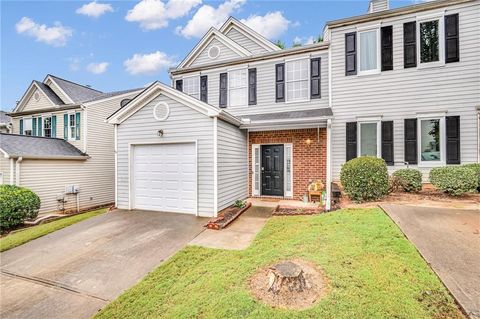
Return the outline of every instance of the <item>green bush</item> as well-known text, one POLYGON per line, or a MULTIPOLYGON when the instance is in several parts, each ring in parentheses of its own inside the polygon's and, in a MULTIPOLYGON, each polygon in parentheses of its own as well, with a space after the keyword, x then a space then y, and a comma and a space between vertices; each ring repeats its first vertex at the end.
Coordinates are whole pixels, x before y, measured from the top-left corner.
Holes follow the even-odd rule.
POLYGON ((234 207, 239 208, 240 208, 240 209, 245 207, 246 206, 246 202, 242 200, 236 200, 234 204, 234 207))
POLYGON ((480 193, 480 163, 475 163, 471 164, 467 164, 463 165, 463 167, 467 167, 472 169, 476 172, 477 176, 477 191, 479 191, 480 193))
POLYGON ((38 196, 29 189, 12 185, 0 185, 0 229, 3 231, 11 228, 23 223, 24 219, 32 219, 37 217, 40 206, 40 200, 38 196))
POLYGON ((374 157, 366 156, 353 159, 347 162, 342 166, 340 178, 345 192, 352 200, 360 202, 363 201, 370 201, 379 199, 388 194, 389 183, 387 167, 384 160, 374 157))
POLYGON ((478 185, 478 177, 473 169, 468 167, 460 166, 448 166, 444 167, 433 168, 430 172, 430 181, 436 188, 445 192, 453 196, 458 196, 466 193, 475 191, 478 185))
POLYGON ((407 168, 408 169, 401 169, 394 172, 392 176, 398 179, 399 186, 406 192, 419 192, 422 188, 422 175, 420 171, 415 169, 411 169, 407 168))

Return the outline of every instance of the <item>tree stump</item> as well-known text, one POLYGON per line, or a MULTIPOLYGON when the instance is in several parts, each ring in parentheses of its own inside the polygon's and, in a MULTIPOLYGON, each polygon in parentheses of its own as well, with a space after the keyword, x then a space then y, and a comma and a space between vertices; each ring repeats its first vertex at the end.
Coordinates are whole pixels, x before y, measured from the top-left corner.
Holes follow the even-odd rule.
POLYGON ((304 290, 309 288, 309 286, 305 279, 304 272, 300 266, 292 262, 288 261, 275 265, 269 269, 269 278, 268 291, 277 294, 283 290, 287 289, 291 292, 295 291, 298 292, 303 292, 304 290))

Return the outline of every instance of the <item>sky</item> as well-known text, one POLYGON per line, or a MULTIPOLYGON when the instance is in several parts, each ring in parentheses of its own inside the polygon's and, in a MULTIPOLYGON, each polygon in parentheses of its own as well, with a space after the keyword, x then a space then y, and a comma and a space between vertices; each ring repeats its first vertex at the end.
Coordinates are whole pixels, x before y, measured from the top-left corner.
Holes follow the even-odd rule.
MULTIPOLYGON (((280 40, 289 48, 295 41, 306 45, 321 34, 326 21, 367 13, 369 0, 304 1, 264 1, 242 0, 205 1, 201 0, 83 1, 16 1, 0 0, 0 109, 11 111, 33 80, 42 81, 48 73, 106 92, 143 87, 156 80, 169 83, 168 68, 175 66, 186 56, 210 27, 220 27, 229 16, 233 16, 273 41, 280 40)), ((390 8, 412 4, 416 0, 390 1, 390 8)))

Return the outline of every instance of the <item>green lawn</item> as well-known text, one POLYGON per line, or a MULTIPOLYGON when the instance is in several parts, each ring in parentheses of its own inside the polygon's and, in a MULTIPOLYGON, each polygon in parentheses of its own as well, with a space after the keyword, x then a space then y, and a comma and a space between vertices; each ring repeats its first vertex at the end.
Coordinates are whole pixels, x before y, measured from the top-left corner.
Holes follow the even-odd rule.
POLYGON ((0 239, 0 252, 2 252, 13 248, 40 237, 48 234, 55 231, 71 225, 89 218, 96 216, 105 212, 107 210, 104 208, 102 209, 96 210, 61 219, 31 227, 27 228, 24 230, 8 235, 5 237, 0 239))
POLYGON ((198 247, 186 247, 97 314, 99 318, 306 318, 463 318, 447 291, 413 246, 390 219, 379 209, 359 209, 355 210, 344 210, 322 215, 294 217, 276 217, 271 219, 249 248, 243 251, 230 251, 209 249, 198 247), (327 296, 309 309, 301 311, 275 309, 254 300, 248 290, 248 280, 257 269, 287 258, 302 258, 321 266, 329 280, 331 289, 327 296))

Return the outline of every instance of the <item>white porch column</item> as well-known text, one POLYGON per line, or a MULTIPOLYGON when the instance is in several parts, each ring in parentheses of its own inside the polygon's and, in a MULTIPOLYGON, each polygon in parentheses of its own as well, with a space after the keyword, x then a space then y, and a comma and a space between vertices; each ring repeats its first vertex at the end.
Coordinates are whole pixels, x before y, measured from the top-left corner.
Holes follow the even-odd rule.
POLYGON ((326 174, 326 210, 330 212, 331 206, 331 192, 332 174, 331 165, 332 167, 331 160, 331 140, 332 120, 328 118, 327 123, 327 153, 326 174))

